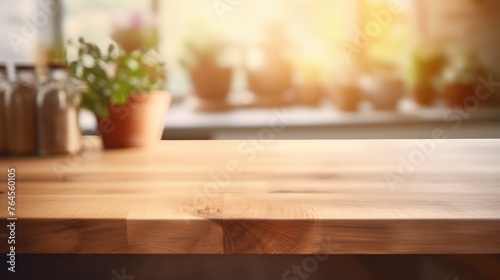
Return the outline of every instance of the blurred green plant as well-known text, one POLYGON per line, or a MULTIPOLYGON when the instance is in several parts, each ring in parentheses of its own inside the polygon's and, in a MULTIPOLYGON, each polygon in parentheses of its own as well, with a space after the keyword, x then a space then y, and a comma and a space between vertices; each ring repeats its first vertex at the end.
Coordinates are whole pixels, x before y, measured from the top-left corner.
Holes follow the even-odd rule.
POLYGON ((412 52, 409 62, 408 68, 405 77, 406 83, 412 86, 419 84, 433 83, 437 79, 439 79, 443 70, 447 63, 447 57, 445 51, 438 46, 430 45, 418 45, 412 52))
POLYGON ((165 64, 157 53, 153 50, 135 50, 131 52, 125 52, 114 44, 110 44, 106 52, 102 52, 100 48, 95 44, 86 41, 81 37, 76 44, 69 40, 68 48, 75 47, 78 51, 78 55, 76 60, 69 63, 69 69, 72 76, 78 80, 83 87, 82 102, 82 107, 88 109, 97 115, 103 117, 107 117, 109 104, 116 105, 125 104, 131 94, 146 93, 165 88, 166 79, 165 64))
POLYGON ((112 36, 112 37, 125 51, 131 52, 136 50, 140 50, 153 49, 158 47, 159 38, 157 30, 153 28, 145 29, 146 28, 140 29, 135 27, 133 28, 116 28, 112 36))
POLYGON ((312 55, 298 55, 294 60, 294 65, 295 71, 301 83, 305 85, 319 85, 323 83, 324 75, 325 71, 325 66, 324 62, 321 57, 316 57, 312 55))
POLYGON ((180 55, 179 63, 184 69, 189 70, 201 66, 215 67, 220 66, 221 62, 220 63, 221 58, 224 53, 225 43, 224 38, 218 33, 209 30, 199 31, 199 30, 195 33, 187 36, 184 40, 182 51, 180 55))
POLYGON ((147 15, 137 12, 133 12, 124 16, 125 23, 114 25, 111 37, 121 48, 127 52, 131 52, 139 50, 157 49, 160 40, 157 27, 154 20, 150 21, 155 15, 147 15))
POLYGON ((449 82, 454 82, 463 84, 476 83, 478 76, 485 74, 485 70, 477 57, 473 52, 469 51, 462 51, 451 56, 448 63, 444 69, 442 74, 444 82, 451 83, 449 82))

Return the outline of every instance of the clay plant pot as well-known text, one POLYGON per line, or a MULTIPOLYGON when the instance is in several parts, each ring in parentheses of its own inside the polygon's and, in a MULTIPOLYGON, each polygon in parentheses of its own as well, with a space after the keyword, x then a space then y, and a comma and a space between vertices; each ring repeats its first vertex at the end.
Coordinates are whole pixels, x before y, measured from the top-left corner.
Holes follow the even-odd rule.
POLYGON ((343 85, 335 85, 330 94, 335 107, 342 111, 352 112, 357 111, 360 103, 362 99, 362 93, 361 89, 358 85, 352 84, 347 84, 343 85))
POLYGON ((471 100, 471 104, 477 102, 481 103, 479 99, 475 97, 476 84, 472 83, 464 83, 452 82, 454 83, 449 83, 444 86, 443 92, 443 96, 449 108, 464 108, 467 106, 468 100, 471 100))
POLYGON ((313 84, 315 85, 301 85, 296 87, 296 102, 302 105, 313 107, 317 107, 320 103, 322 99, 324 96, 325 90, 323 86, 318 84, 313 84))
POLYGON ((292 73, 290 65, 279 60, 272 60, 261 67, 254 69, 247 69, 247 78, 249 90, 253 92, 257 97, 261 96, 268 97, 282 97, 284 93, 292 87, 292 73))
POLYGON ((202 100, 217 101, 225 100, 229 93, 232 75, 232 69, 230 68, 219 67, 210 65, 204 66, 199 66, 191 70, 191 77, 194 89, 195 95, 202 100))
POLYGON ((437 95, 436 89, 432 83, 417 83, 409 88, 411 98, 415 101, 414 102, 421 106, 431 106, 434 102, 437 95))
POLYGON ((171 96, 165 91, 155 91, 150 93, 136 94, 129 96, 127 104, 121 105, 108 105, 109 114, 107 118, 97 117, 99 134, 101 135, 104 147, 108 149, 139 147, 144 147, 153 145, 162 139, 163 125, 164 117, 171 101, 171 96))
POLYGON ((403 82, 399 79, 395 77, 382 75, 378 76, 377 75, 373 76, 366 76, 362 79, 363 89, 365 95, 368 101, 372 104, 375 109, 380 110, 395 110, 397 107, 399 101, 403 95, 404 90, 404 86, 403 82))

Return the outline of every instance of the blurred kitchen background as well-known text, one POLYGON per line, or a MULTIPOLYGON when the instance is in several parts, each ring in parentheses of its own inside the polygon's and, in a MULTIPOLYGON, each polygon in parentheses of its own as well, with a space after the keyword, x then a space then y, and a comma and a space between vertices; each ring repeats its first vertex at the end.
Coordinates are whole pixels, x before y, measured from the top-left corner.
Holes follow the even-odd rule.
MULTIPOLYGON (((269 136, 275 139, 400 138, 431 138, 433 129, 442 129, 449 138, 500 138, 500 42, 500 2, 493 0, 358 0, 354 1, 298 0, 186 0, 18 0, 2 2, 0 12, 0 32, 5 39, 0 41, 0 63, 12 64, 23 62, 39 64, 73 55, 64 51, 67 40, 82 37, 105 48, 117 37, 132 45, 138 42, 152 44, 167 62, 167 90, 175 97, 165 120, 164 139, 243 139, 260 137, 277 117, 286 125, 269 136)), ((95 133, 96 122, 91 112, 81 111, 80 126, 87 135, 95 133)))

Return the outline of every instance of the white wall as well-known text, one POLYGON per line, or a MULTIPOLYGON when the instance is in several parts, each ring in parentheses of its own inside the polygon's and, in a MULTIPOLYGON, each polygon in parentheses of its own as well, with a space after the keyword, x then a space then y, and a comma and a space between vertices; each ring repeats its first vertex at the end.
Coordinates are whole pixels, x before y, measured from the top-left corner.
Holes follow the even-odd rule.
POLYGON ((20 36, 24 39, 23 30, 23 26, 28 18, 29 20, 36 10, 36 2, 32 0, 18 0, 14 1, 2 1, 2 7, 0 10, 0 35, 2 39, 0 42, 0 62, 10 62, 29 61, 33 56, 36 42, 36 38, 28 39, 21 44, 17 46, 11 43, 10 37, 15 36, 20 36))

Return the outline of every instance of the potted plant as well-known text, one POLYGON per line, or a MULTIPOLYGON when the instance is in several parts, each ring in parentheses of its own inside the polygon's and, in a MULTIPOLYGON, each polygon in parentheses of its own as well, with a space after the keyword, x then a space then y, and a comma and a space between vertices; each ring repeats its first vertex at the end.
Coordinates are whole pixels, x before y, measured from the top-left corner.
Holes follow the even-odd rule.
POLYGON ((396 72, 391 72, 379 71, 379 72, 363 75, 361 79, 361 87, 366 98, 373 106, 376 110, 396 110, 399 101, 403 95, 404 89, 404 85, 402 80, 396 72))
POLYGON ((360 86, 359 77, 359 67, 355 64, 343 64, 338 66, 340 67, 332 74, 334 77, 332 86, 329 92, 333 105, 338 109, 342 111, 350 112, 357 111, 361 102, 363 98, 362 91, 360 86))
MULTIPOLYGON (((468 98, 475 98, 476 90, 478 83, 478 77, 483 74, 483 70, 479 63, 479 62, 475 55, 469 52, 464 52, 456 54, 450 58, 449 64, 446 67, 443 72, 443 95, 449 107, 454 108, 465 108, 468 98)), ((480 105, 484 105, 488 100, 480 100, 476 98, 476 100, 480 105)))
POLYGON ((289 62, 281 56, 282 54, 273 49, 264 47, 257 50, 255 50, 255 57, 260 57, 259 63, 249 63, 247 67, 247 75, 248 89, 256 96, 258 104, 265 106, 278 106, 284 104, 284 96, 285 92, 291 89, 292 83, 292 68, 289 62))
POLYGON ((297 60, 295 64, 295 85, 294 85, 297 103, 304 105, 313 107, 318 106, 325 93, 325 89, 323 83, 323 72, 321 60, 310 57, 304 57, 297 60))
POLYGON ((154 50, 147 51, 138 49, 127 53, 112 43, 106 52, 102 52, 97 45, 87 42, 81 37, 76 45, 78 53, 77 59, 69 63, 70 73, 82 84, 84 89, 81 101, 82 107, 88 109, 94 113, 98 122, 98 128, 105 148, 116 148, 137 147, 150 145, 161 139, 163 128, 163 120, 171 98, 164 88, 166 79, 165 75, 164 64, 154 50))
POLYGON ((158 48, 159 38, 156 16, 152 13, 146 13, 134 11, 129 13, 121 14, 117 17, 113 19, 113 23, 111 37, 125 52, 132 52, 136 50, 145 50, 158 48))
POLYGON ((188 72, 191 80, 195 96, 202 101, 209 102, 224 102, 230 91, 231 82, 233 70, 230 66, 224 65, 225 43, 223 38, 217 33, 209 31, 201 32, 197 29, 197 33, 187 37, 184 43, 180 61, 181 66, 188 72))
POLYGON ((412 52, 407 69, 405 77, 405 82, 411 96, 414 101, 421 106, 428 106, 432 105, 437 95, 436 83, 441 74, 446 61, 445 53, 439 47, 430 45, 420 45, 412 52))
POLYGON ((362 95, 362 91, 358 83, 354 80, 347 80, 343 81, 340 81, 335 84, 332 89, 331 94, 332 100, 335 107, 340 110, 350 112, 357 111, 361 102, 363 98, 362 95))
POLYGON ((286 97, 285 95, 292 87, 292 65, 287 53, 287 49, 288 43, 284 33, 284 26, 277 24, 270 24, 266 30, 267 32, 265 41, 247 50, 247 61, 246 66, 248 89, 255 94, 257 105, 268 106, 280 106, 285 104, 286 97))

